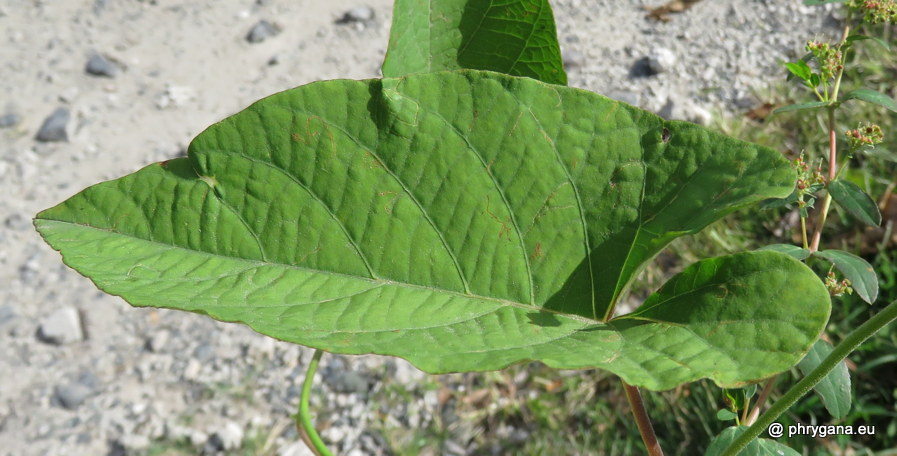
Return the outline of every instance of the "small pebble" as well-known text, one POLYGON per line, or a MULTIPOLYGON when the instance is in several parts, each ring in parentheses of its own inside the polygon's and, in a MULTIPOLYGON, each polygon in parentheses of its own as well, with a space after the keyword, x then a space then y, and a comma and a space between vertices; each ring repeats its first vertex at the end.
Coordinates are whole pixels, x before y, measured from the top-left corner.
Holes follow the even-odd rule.
POLYGON ((211 455, 215 455, 221 452, 225 451, 225 447, 224 443, 219 435, 216 433, 208 437, 208 438, 204 443, 202 447, 202 454, 211 455))
POLYGON ((74 410, 84 402, 93 392, 89 387, 80 383, 69 383, 71 384, 59 385, 54 388, 54 400, 62 407, 70 410, 74 410))
POLYGON ((374 10, 372 8, 365 6, 360 7, 356 7, 346 11, 342 17, 335 22, 339 24, 362 23, 366 23, 372 21, 375 16, 374 10))
POLYGON ((18 314, 13 306, 9 304, 5 304, 0 307, 0 328, 4 328, 6 326, 15 322, 19 318, 18 314))
POLYGON ((330 386, 332 390, 338 393, 349 394, 353 393, 358 394, 364 394, 368 392, 368 380, 356 371, 345 371, 335 375, 332 375, 330 379, 330 386))
POLYGON ((269 38, 279 34, 281 30, 279 26, 266 20, 261 20, 253 26, 247 35, 246 40, 251 43, 259 43, 264 41, 269 38))
POLYGON ((676 62, 676 56, 674 52, 666 48, 658 47, 653 50, 647 58, 647 62, 648 67, 653 74, 659 74, 671 70, 674 66, 676 62))
POLYGON ((225 451, 230 451, 235 450, 241 447, 244 434, 241 426, 233 422, 227 422, 223 428, 215 432, 215 433, 209 440, 216 438, 220 443, 221 448, 225 451))
POLYGON ((569 50, 571 51, 564 52, 562 57, 564 69, 570 69, 583 67, 585 65, 586 59, 585 55, 583 53, 576 50, 569 50))
POLYGON ((4 220, 4 225, 8 228, 13 230, 22 231, 31 229, 32 227, 31 221, 20 213, 13 213, 4 220))
POLYGON ((71 116, 69 110, 64 107, 59 107, 49 116, 45 119, 36 136, 36 140, 43 142, 53 142, 68 141, 68 137, 66 128, 71 116))
POLYGON ((84 337, 79 313, 76 308, 70 306, 61 308, 52 313, 41 321, 38 331, 38 338, 44 342, 56 345, 66 344, 83 340, 84 337))
POLYGON ((8 128, 17 125, 21 120, 21 116, 16 113, 9 112, 0 116, 0 128, 8 128))
POLYGON ((158 109, 165 109, 171 107, 181 107, 196 99, 197 94, 196 90, 188 86, 169 86, 158 98, 156 101, 156 105, 158 109))
POLYGON ((279 448, 277 452, 277 456, 314 456, 314 454, 308 447, 305 443, 300 441, 287 444, 286 446, 279 448))
POLYGON ((164 329, 155 332, 146 342, 146 349, 152 352, 157 353, 161 352, 164 348, 169 340, 170 332, 164 329))
POLYGON ((99 54, 94 54, 89 59, 84 70, 89 74, 95 76, 113 78, 118 75, 120 71, 119 67, 114 62, 99 54))

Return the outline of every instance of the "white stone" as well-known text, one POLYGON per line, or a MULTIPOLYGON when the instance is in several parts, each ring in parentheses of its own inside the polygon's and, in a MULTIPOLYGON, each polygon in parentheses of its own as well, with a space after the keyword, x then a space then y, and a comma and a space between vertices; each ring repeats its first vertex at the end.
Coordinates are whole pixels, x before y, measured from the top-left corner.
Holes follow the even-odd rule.
POLYGON ((54 344, 65 344, 80 341, 84 339, 79 312, 76 308, 70 306, 59 309, 48 316, 41 321, 39 329, 39 337, 46 342, 54 344))
POLYGON ((321 437, 325 440, 331 442, 341 442, 346 439, 347 434, 347 430, 340 426, 336 426, 334 425, 320 432, 321 437))
POLYGON ((676 62, 676 56, 674 52, 667 48, 661 47, 657 47, 650 54, 647 61, 649 68, 656 74, 671 70, 676 62))
POLYGON ((298 441, 299 442, 294 442, 278 449, 277 456, 315 456, 314 452, 307 447, 304 442, 298 441))
POLYGON ((426 374, 413 366, 405 360, 397 359, 395 362, 395 368, 394 379, 399 383, 403 385, 411 385, 418 384, 426 378, 426 374))
POLYGON ((217 436, 219 437, 225 450, 232 450, 240 448, 241 446, 244 435, 243 428, 235 422, 228 421, 223 428, 216 431, 217 436))
POLYGON ((151 352, 157 353, 163 350, 169 339, 170 333, 169 331, 163 329, 158 331, 157 331, 151 336, 147 342, 146 346, 151 352))
POLYGON ((206 433, 196 430, 190 433, 189 438, 191 444, 195 447, 199 447, 203 446, 209 437, 206 433))
POLYGON ((198 379, 202 368, 201 362, 191 358, 188 363, 183 372, 183 378, 186 380, 194 380, 198 379))
POLYGON ((185 86, 169 86, 159 97, 156 102, 157 109, 165 109, 171 107, 181 107, 192 101, 196 98, 196 91, 194 88, 185 86))

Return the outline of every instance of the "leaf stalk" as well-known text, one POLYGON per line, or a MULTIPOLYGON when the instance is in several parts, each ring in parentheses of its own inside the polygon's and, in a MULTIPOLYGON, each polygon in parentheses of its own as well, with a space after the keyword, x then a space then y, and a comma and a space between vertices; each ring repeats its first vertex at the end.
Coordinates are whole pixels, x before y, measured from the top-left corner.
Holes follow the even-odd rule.
POLYGON ((296 421, 297 429, 302 439, 311 450, 318 456, 332 456, 332 454, 328 449, 315 429, 310 413, 309 402, 314 377, 320 360, 324 352, 320 349, 316 349, 308 367, 301 392, 299 408, 298 414, 293 417, 296 421))
POLYGON ((658 440, 647 412, 639 390, 637 387, 630 385, 621 379, 624 389, 638 428, 649 455, 652 456, 663 456, 663 452, 659 444, 658 440))

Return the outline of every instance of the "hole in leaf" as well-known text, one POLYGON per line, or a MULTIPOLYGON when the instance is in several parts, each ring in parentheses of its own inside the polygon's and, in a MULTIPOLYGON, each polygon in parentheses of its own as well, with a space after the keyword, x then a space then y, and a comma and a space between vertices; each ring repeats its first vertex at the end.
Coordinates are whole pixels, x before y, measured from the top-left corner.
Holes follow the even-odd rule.
POLYGON ((671 137, 671 133, 667 128, 663 128, 662 132, 662 136, 661 138, 663 143, 667 143, 669 142, 671 137))

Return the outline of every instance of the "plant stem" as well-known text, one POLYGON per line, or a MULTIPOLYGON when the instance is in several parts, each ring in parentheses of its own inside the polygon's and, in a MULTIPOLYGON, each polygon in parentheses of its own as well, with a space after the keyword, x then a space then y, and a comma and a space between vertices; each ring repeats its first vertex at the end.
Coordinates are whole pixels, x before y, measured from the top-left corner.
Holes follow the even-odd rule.
POLYGON ((742 425, 750 426, 756 421, 763 406, 771 392, 773 387, 778 379, 778 375, 776 375, 767 380, 753 408, 742 425))
MULTIPOLYGON (((834 115, 835 111, 835 106, 828 107, 828 120, 829 140, 830 144, 829 151, 829 182, 835 180, 837 173, 837 153, 836 128, 834 115)), ((821 237, 821 233, 824 226, 831 203, 831 195, 827 192, 823 205, 821 216, 810 247, 809 250, 814 253, 818 250, 821 237)), ((843 64, 841 69, 837 74, 832 92, 829 101, 836 103, 844 71, 843 64)), ((848 18, 848 22, 844 27, 840 43, 839 48, 845 43, 849 35, 850 27, 848 18)), ((846 51, 842 58, 842 63, 846 62, 846 51)))
POLYGON ((735 439, 723 453, 723 456, 735 456, 766 429, 782 414, 808 392, 845 358, 860 346, 863 342, 882 328, 897 318, 897 301, 894 301, 849 334, 833 350, 814 370, 792 387, 777 401, 752 425, 744 432, 735 439))
POLYGON ((808 249, 808 237, 806 225, 806 218, 801 216, 800 219, 801 223, 802 237, 802 245, 804 249, 808 249))
POLYGON ((332 456, 332 454, 328 449, 316 431, 313 424, 309 409, 309 400, 313 382, 313 378, 323 352, 322 350, 316 350, 308 366, 300 398, 300 402, 298 414, 294 417, 300 435, 308 447, 318 456, 332 456))
MULTIPOLYGON (((842 66, 842 68, 837 75, 835 82, 832 93, 832 101, 836 101, 837 99, 844 70, 842 66)), ((845 43, 849 35, 850 27, 850 23, 848 18, 848 21, 844 28, 839 48, 845 43)), ((842 58, 842 63, 846 61, 846 50, 842 58)))
MULTIPOLYGON (((834 113, 835 107, 828 108, 829 148, 829 160, 828 181, 829 183, 835 180, 837 173, 837 146, 834 113)), ((824 227, 829 209, 831 205, 831 194, 827 192, 823 205, 822 210, 812 242, 809 249, 812 253, 818 251, 822 231, 824 227)))
POLYGON ((650 456, 663 456, 663 452, 660 446, 649 417, 646 410, 640 393, 637 387, 628 384, 621 380, 625 390, 626 396, 631 408, 644 443, 650 456))

